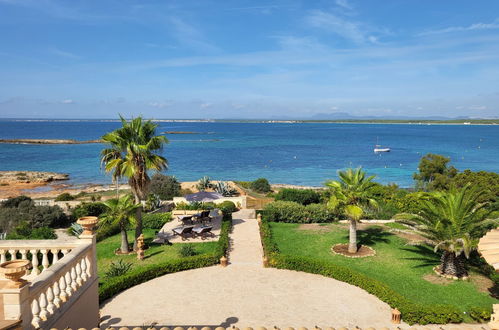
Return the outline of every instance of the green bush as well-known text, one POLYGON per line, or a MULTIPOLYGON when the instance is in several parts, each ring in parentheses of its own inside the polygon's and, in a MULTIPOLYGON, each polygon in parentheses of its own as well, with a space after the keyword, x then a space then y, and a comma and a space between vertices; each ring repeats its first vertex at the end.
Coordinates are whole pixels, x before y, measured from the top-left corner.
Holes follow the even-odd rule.
POLYGON ((188 244, 188 243, 186 244, 182 244, 178 252, 179 256, 184 258, 194 256, 198 254, 193 244, 188 244))
POLYGON ((32 228, 27 222, 23 222, 6 235, 6 239, 13 240, 37 239, 55 239, 58 237, 55 233, 54 229, 48 227, 32 228))
POLYGON ((98 225, 96 233, 96 241, 99 242, 104 239, 106 238, 117 234, 120 233, 120 228, 118 223, 116 223, 116 224, 104 226, 102 225, 98 225))
POLYGON ((110 265, 108 270, 106 271, 104 277, 109 278, 116 277, 124 275, 132 268, 133 264, 128 262, 124 262, 121 258, 116 262, 112 261, 110 265))
POLYGON ((173 197, 180 196, 181 189, 181 185, 178 181, 175 176, 169 176, 162 174, 158 173, 153 175, 151 179, 149 190, 152 193, 158 196, 162 200, 172 200, 173 197))
POLYGON ((307 222, 320 223, 331 222, 337 219, 337 215, 330 210, 323 204, 309 204, 304 207, 304 211, 306 216, 307 222))
POLYGON ((166 213, 143 214, 142 221, 143 228, 157 229, 161 229, 162 228, 164 224, 172 220, 172 217, 170 212, 166 213))
POLYGON ((251 182, 249 181, 235 181, 235 183, 241 187, 246 189, 250 189, 251 187, 251 182))
POLYGON ((92 203, 83 203, 75 207, 72 212, 72 216, 75 220, 76 219, 86 216, 99 216, 105 212, 107 208, 106 207, 103 203, 99 202, 94 202, 92 203))
POLYGON ((55 201, 71 201, 75 199, 75 197, 69 193, 63 193, 59 195, 55 198, 55 201))
MULTIPOLYGON (((298 256, 292 256, 280 254, 277 246, 272 238, 272 231, 268 222, 264 220, 260 226, 260 230, 264 252, 268 258, 271 266, 281 269, 286 269, 307 272, 333 278, 361 288, 369 293, 374 295, 389 305, 393 308, 398 308, 402 315, 402 319, 409 324, 435 324, 458 323, 463 322, 463 317, 459 310, 454 306, 442 305, 426 305, 416 304, 398 293, 385 284, 349 268, 326 261, 310 257, 298 256)), ((483 309, 472 309, 473 318, 478 320, 482 316, 485 320, 490 313, 483 309)))
POLYGON ((275 200, 286 201, 290 201, 299 203, 303 205, 313 204, 316 203, 320 203, 321 199, 321 195, 318 191, 310 189, 299 189, 283 188, 274 196, 275 200))
POLYGON ((224 202, 217 204, 216 207, 221 210, 224 214, 230 214, 237 211, 237 208, 235 204, 231 201, 224 201, 224 202))
POLYGON ((217 247, 214 253, 198 255, 175 260, 170 260, 165 262, 154 264, 150 264, 143 268, 130 270, 127 274, 109 279, 99 285, 99 300, 102 302, 112 297, 118 293, 134 286, 166 274, 192 269, 210 266, 218 263, 221 257, 226 254, 229 246, 229 233, 232 226, 231 215, 224 215, 221 227, 220 237, 217 243, 217 247))
POLYGON ((259 178, 251 182, 250 188, 255 191, 261 193, 267 193, 271 191, 271 187, 267 179, 263 178, 259 178))
POLYGON ((267 204, 264 208, 262 214, 262 219, 273 222, 303 223, 307 221, 304 206, 300 204, 295 202, 283 201, 277 201, 267 204))

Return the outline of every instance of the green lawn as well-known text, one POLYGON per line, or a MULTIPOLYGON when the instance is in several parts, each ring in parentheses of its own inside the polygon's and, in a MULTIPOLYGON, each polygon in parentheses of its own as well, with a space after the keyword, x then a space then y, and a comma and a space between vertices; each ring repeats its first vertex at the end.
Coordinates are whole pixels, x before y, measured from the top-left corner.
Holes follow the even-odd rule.
MULTIPOLYGON (((335 244, 348 242, 348 233, 346 225, 333 224, 321 225, 311 229, 302 229, 299 224, 275 223, 270 223, 274 240, 281 253, 286 255, 305 256, 329 261, 334 264, 348 267, 386 284, 407 298, 417 303, 428 304, 447 304, 456 306, 463 311, 468 307, 473 306, 489 307, 499 301, 491 297, 488 293, 479 291, 475 281, 457 281, 447 280, 434 276, 429 276, 445 284, 436 284, 424 279, 425 275, 434 274, 431 268, 439 263, 439 255, 435 254, 431 247, 406 245, 407 241, 387 231, 381 226, 372 226, 358 232, 358 237, 361 243, 370 246, 376 250, 376 256, 356 259, 333 254, 330 247, 335 244)), ((487 283, 487 278, 474 274, 474 278, 480 278, 487 283)))
MULTIPOLYGON (((110 263, 121 259, 126 262, 133 263, 132 270, 140 270, 140 268, 150 264, 154 264, 172 260, 179 259, 178 251, 181 245, 186 243, 179 243, 171 245, 163 245, 152 243, 151 242, 154 237, 155 230, 151 229, 144 229, 143 233, 145 238, 145 242, 149 247, 145 252, 145 259, 141 261, 137 260, 137 255, 122 255, 124 256, 115 255, 114 252, 120 246, 121 238, 120 234, 109 237, 97 243, 98 274, 101 282, 106 280, 104 275, 109 268, 110 263)), ((214 253, 217 246, 217 242, 205 242, 203 243, 192 243, 199 255, 200 254, 214 253)), ((134 234, 134 230, 128 231, 129 241, 132 241, 134 234)))

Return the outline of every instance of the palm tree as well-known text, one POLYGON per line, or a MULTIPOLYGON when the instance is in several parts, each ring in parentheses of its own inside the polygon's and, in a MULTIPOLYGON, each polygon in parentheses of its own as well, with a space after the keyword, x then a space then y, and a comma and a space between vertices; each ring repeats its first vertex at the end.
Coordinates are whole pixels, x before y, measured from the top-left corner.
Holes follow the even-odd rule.
POLYGON ((123 253, 129 253, 128 244, 127 228, 131 225, 135 224, 136 220, 136 210, 140 208, 140 204, 136 204, 134 203, 131 195, 126 195, 120 198, 111 199, 104 202, 104 205, 108 208, 101 217, 101 226, 105 226, 118 225, 121 233, 121 244, 120 251, 123 253))
POLYGON ((469 184, 460 189, 452 189, 446 192, 433 192, 428 199, 421 202, 421 211, 417 214, 399 214, 394 217, 407 224, 412 226, 432 243, 435 251, 442 250, 441 261, 439 268, 439 272, 444 275, 449 275, 460 278, 468 275, 465 265, 465 258, 469 258, 470 252, 476 248, 480 237, 484 234, 484 227, 492 223, 497 224, 497 220, 488 220, 490 212, 485 209, 486 203, 477 202, 483 193, 470 188, 469 184))
POLYGON ((326 186, 330 188, 331 195, 328 206, 336 211, 338 211, 348 218, 350 223, 349 228, 349 240, 348 253, 357 253, 357 223, 368 208, 379 208, 375 199, 371 198, 370 193, 371 188, 376 184, 372 181, 375 176, 366 177, 366 173, 360 168, 354 169, 350 168, 344 171, 339 171, 338 174, 340 180, 336 181, 331 180, 326 182, 326 186))
MULTIPOLYGON (((168 141, 165 136, 156 135, 156 129, 158 125, 149 120, 144 122, 142 117, 137 117, 128 122, 120 115, 122 127, 104 135, 101 139, 109 146, 101 151, 101 164, 103 164, 106 172, 113 172, 113 179, 117 180, 121 177, 127 177, 127 178, 137 205, 146 199, 150 179, 148 174, 148 170, 160 171, 167 168, 167 160, 163 157, 157 154, 168 141)), ((142 226, 141 207, 137 208, 135 238, 137 238, 142 232, 142 226)))

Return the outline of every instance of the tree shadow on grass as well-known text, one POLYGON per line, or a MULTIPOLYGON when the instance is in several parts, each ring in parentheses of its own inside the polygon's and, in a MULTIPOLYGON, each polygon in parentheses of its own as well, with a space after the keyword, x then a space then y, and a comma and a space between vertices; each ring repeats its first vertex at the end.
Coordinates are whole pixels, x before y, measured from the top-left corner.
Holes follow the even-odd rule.
POLYGON ((416 245, 412 246, 408 246, 401 249, 407 251, 420 256, 420 257, 414 256, 416 257, 405 257, 401 259, 407 260, 411 260, 418 261, 421 262, 413 266, 413 268, 419 268, 438 265, 440 262, 440 256, 434 252, 433 248, 427 245, 416 245))
POLYGON ((357 231, 357 235, 358 245, 365 245, 369 246, 378 243, 389 243, 388 237, 393 236, 393 234, 386 231, 381 227, 374 226, 363 229, 357 231))

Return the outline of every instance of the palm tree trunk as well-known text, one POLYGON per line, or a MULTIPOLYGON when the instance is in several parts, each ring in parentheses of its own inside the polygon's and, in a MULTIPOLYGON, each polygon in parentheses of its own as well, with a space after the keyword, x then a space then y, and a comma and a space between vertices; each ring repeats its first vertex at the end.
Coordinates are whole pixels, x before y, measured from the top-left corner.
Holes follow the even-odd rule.
POLYGON ((128 241, 127 232, 125 227, 121 226, 121 247, 120 249, 122 253, 127 253, 129 252, 128 241))
MULTIPOLYGON (((142 228, 143 230, 142 223, 142 207, 141 205, 138 209, 137 207, 136 216, 136 217, 135 238, 133 246, 133 250, 136 251, 137 249, 137 239, 142 233, 142 228)), ((142 203, 141 202, 141 198, 137 195, 135 195, 135 202, 138 204, 142 203)))
POLYGON ((357 251, 357 224, 356 220, 352 219, 350 219, 349 234, 349 241, 348 252, 351 253, 356 253, 357 251))
POLYGON ((441 274, 448 275, 460 278, 468 275, 467 271, 465 267, 464 260, 462 255, 456 256, 454 252, 444 251, 441 257, 441 261, 440 270, 441 274))

